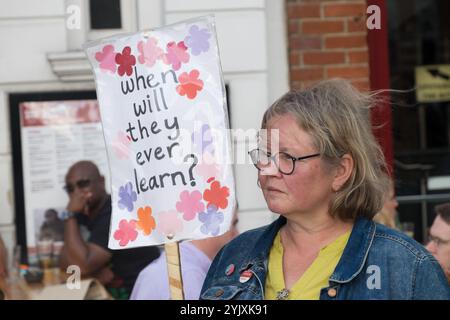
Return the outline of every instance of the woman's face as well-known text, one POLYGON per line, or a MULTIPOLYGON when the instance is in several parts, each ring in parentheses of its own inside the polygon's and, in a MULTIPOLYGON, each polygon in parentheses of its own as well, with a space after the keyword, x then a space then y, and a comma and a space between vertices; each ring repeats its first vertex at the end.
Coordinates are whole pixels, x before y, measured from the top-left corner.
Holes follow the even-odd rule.
MULTIPOLYGON (((273 162, 267 167, 259 171, 259 179, 264 196, 270 210, 281 215, 287 215, 295 213, 305 213, 328 212, 329 204, 331 200, 333 192, 332 185, 333 181, 334 171, 330 166, 326 166, 320 156, 295 162, 295 171, 290 175, 284 175, 280 173, 273 162)), ((312 137, 298 126, 294 117, 290 115, 285 115, 272 118, 267 124, 268 140, 266 147, 264 141, 259 147, 273 155, 277 152, 270 142, 271 140, 278 140, 279 146, 279 151, 287 153, 296 158, 317 153, 319 152, 313 145, 312 137), (271 130, 278 130, 279 134, 279 139, 274 139, 271 130)))

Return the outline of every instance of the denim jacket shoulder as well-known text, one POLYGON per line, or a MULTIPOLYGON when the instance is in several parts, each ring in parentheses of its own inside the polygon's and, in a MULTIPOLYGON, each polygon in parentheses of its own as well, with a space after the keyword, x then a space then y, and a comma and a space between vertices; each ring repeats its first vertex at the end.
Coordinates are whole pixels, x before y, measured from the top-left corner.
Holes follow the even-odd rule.
MULTIPOLYGON (((336 299, 450 299, 450 289, 442 270, 432 255, 427 252, 423 246, 401 233, 365 219, 358 219, 355 223, 350 237, 343 254, 329 281, 329 286, 321 290, 320 299, 327 300, 336 299)), ((282 225, 286 223, 285 218, 281 217, 267 226, 245 232, 220 250, 210 268, 202 288, 201 299, 224 300, 233 299, 254 300, 264 299, 264 288, 267 269, 268 256, 275 236, 282 225), (241 277, 242 271, 247 271, 246 277, 241 277)))

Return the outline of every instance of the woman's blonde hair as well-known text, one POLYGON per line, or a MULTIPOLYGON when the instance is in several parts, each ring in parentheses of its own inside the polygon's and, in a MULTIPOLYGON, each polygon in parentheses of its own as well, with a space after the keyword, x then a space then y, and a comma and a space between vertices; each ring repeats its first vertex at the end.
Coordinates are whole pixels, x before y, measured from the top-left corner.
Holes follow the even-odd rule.
POLYGON ((372 132, 369 110, 377 102, 377 94, 362 94, 347 81, 342 79, 333 79, 320 82, 313 86, 304 90, 291 90, 279 99, 265 112, 262 122, 262 128, 266 129, 268 121, 274 117, 289 114, 295 117, 300 128, 304 130, 311 135, 314 144, 324 161, 331 166, 337 165, 344 154, 348 154, 352 156, 354 163, 353 171, 347 181, 336 193, 330 205, 330 213, 344 220, 354 220, 359 217, 365 217, 371 219, 381 208, 383 204, 383 196, 388 188, 389 182, 383 153, 372 132))

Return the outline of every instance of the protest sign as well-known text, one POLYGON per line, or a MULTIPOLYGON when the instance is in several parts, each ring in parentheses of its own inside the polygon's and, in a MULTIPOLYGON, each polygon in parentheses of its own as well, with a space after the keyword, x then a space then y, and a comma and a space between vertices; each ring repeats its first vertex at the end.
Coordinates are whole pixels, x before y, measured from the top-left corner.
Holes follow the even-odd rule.
POLYGON ((152 30, 117 36, 92 42, 85 45, 86 53, 94 71, 111 177, 112 211, 109 245, 112 250, 169 243, 189 239, 201 239, 222 234, 229 229, 235 205, 234 177, 231 162, 232 154, 228 125, 225 95, 213 17, 208 16, 152 30))

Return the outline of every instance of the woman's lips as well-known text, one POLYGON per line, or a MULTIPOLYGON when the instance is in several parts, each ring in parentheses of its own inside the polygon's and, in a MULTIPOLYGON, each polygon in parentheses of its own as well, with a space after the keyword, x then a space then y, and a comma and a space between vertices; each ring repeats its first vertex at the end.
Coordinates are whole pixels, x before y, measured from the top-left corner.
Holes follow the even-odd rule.
POLYGON ((284 192, 279 189, 272 187, 267 187, 266 190, 270 192, 277 192, 282 193, 284 192))

